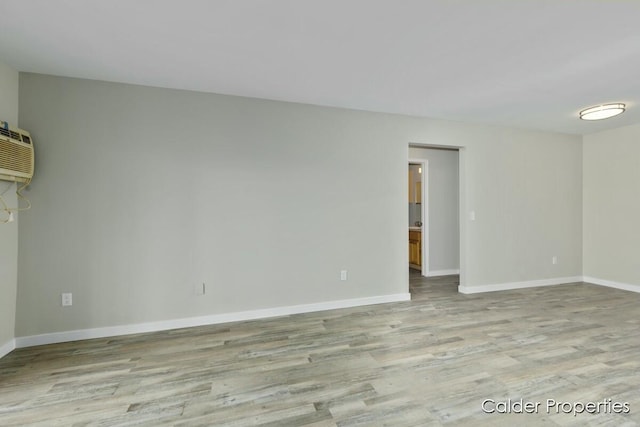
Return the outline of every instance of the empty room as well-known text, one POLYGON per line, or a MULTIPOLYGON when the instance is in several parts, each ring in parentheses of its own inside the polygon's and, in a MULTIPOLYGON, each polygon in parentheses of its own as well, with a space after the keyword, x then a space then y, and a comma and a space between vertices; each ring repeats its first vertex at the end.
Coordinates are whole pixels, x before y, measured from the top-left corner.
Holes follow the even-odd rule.
POLYGON ((581 0, 406 0, 264 0, 0 0, 0 369, 0 426, 633 426, 640 425, 640 83, 640 2, 581 0))

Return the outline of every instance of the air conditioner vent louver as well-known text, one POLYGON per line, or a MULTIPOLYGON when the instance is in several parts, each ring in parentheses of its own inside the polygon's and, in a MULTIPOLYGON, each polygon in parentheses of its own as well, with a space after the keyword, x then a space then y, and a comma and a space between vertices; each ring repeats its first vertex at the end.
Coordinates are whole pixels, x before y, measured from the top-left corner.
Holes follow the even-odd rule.
POLYGON ((34 167, 34 152, 31 138, 28 132, 14 128, 9 128, 7 123, 0 121, 0 179, 12 181, 29 182, 33 175, 34 167))
POLYGON ((31 171, 31 149, 4 140, 0 140, 0 168, 11 170, 25 174, 29 174, 31 171))
POLYGON ((0 129, 0 135, 8 137, 17 141, 22 142, 29 144, 31 143, 31 139, 28 135, 9 129, 3 127, 1 128, 0 129))

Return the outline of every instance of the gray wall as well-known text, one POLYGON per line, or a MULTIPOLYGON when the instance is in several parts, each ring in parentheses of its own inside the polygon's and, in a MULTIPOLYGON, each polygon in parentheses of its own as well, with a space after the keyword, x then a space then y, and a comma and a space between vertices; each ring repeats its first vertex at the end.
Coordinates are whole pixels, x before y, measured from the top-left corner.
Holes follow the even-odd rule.
POLYGON ((428 244, 429 271, 435 272, 446 270, 459 270, 459 190, 458 151, 453 150, 410 147, 409 152, 409 159, 428 159, 428 204, 422 203, 423 208, 427 208, 429 213, 428 244))
POLYGON ((372 128, 372 114, 234 97, 26 74, 21 74, 21 119, 39 143, 36 176, 30 191, 35 210, 21 225, 18 319, 18 336, 58 331, 134 323, 407 292, 406 241, 395 231, 400 225, 406 229, 405 196, 399 179, 406 176, 406 151, 399 147, 393 121, 382 116, 372 128), (74 306, 60 307, 60 292, 73 292, 74 306), (193 285, 206 282, 206 296, 194 296, 193 285), (349 270, 349 281, 339 281, 341 269, 349 270), (361 212, 380 212, 372 216, 361 212))
MULTIPOLYGON (((0 225, 0 348, 14 339, 15 327, 18 248, 18 213, 15 214, 16 221, 0 225)), ((0 119, 9 123, 14 126, 18 126, 18 72, 0 62, 0 119)), ((11 207, 16 206, 17 202, 15 193, 16 185, 5 181, 0 181, 0 194, 11 207)), ((0 213, 2 221, 6 218, 5 213, 0 213)))
POLYGON ((582 193, 581 139, 576 136, 525 131, 253 99, 27 74, 20 74, 20 121, 38 140, 37 176, 29 194, 35 207, 20 223, 20 243, 17 336, 291 305, 407 292, 407 163, 409 143, 462 146, 464 201, 478 213, 477 222, 461 224, 467 256, 461 258, 462 282, 470 286, 580 275, 581 271, 582 193), (60 308, 58 295, 64 291, 74 292, 74 307, 60 308), (193 284, 207 282, 209 292, 203 297, 193 296, 193 284), (341 268, 350 271, 347 283, 338 280, 341 268), (550 257, 560 255, 561 265, 551 266, 550 257))
POLYGON ((640 125, 635 125, 584 136, 584 275, 592 278, 640 287, 640 259, 638 255, 638 247, 640 240, 640 227, 637 222, 640 217, 640 125))

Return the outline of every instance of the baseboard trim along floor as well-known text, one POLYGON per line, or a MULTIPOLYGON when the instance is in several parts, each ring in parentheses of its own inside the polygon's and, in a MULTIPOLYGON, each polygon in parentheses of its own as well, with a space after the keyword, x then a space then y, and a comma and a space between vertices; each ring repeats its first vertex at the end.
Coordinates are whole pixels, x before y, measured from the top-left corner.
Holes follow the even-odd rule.
POLYGON ((430 271, 427 273, 427 277, 436 277, 450 275, 458 275, 459 273, 459 269, 452 269, 448 270, 440 270, 430 271))
POLYGON ((424 278, 417 272, 409 272, 411 301, 383 304, 168 331, 80 341, 14 350, 0 361, 0 425, 89 425, 98 422, 107 425, 276 425, 280 426, 433 425, 443 426, 544 425, 637 425, 640 419, 637 324, 635 320, 640 294, 583 283, 469 295, 458 293, 459 277, 424 278), (615 406, 629 409, 628 413, 611 410, 615 406), (526 402, 531 411, 518 410, 523 408, 526 402), (590 404, 595 411, 582 410, 590 404))
MULTIPOLYGON (((395 302, 409 301, 411 297, 410 293, 404 293, 315 303, 263 309, 213 315, 144 323, 68 331, 29 336, 17 337, 12 344, 13 346, 7 353, 17 348, 89 339, 160 331, 183 328, 209 325, 240 321, 262 319, 304 313, 395 302)), ((0 358, 3 351, 8 344, 0 348, 0 358)))
POLYGON ((6 355, 12 351, 16 348, 16 343, 15 339, 12 339, 4 344, 0 345, 0 358, 4 357, 6 355))
MULTIPOLYGON (((239 321, 261 319, 303 313, 395 302, 409 301, 411 298, 409 293, 387 295, 323 302, 229 313, 161 321, 59 332, 28 336, 18 337, 0 346, 0 357, 4 356, 15 349, 34 346, 80 340, 161 331, 182 328, 218 324, 239 321)), ((584 282, 607 287, 640 293, 640 286, 590 277, 574 276, 568 277, 475 286, 459 286, 458 291, 463 294, 470 294, 499 291, 584 282)))
POLYGON ((468 294, 510 290, 535 287, 556 285, 574 283, 583 281, 583 276, 572 276, 574 277, 569 277, 546 279, 527 281, 485 285, 475 286, 466 286, 460 285, 458 288, 459 293, 468 294))
POLYGON ((640 286, 631 284, 623 283, 602 279, 585 276, 583 278, 583 282, 588 283, 618 289, 639 293, 640 293, 640 286))

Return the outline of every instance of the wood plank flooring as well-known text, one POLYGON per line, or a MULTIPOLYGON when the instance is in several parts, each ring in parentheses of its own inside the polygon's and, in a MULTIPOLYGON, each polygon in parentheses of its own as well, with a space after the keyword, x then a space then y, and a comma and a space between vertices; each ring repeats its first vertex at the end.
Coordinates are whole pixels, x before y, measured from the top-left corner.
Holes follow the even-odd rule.
POLYGON ((457 276, 427 279, 411 274, 412 301, 202 327, 59 344, 15 350, 0 361, 0 426, 114 426, 137 425, 162 426, 505 426, 634 426, 640 424, 640 294, 585 284, 576 284, 472 295, 457 294, 457 276), (618 414, 603 410, 598 414, 568 414, 545 411, 547 398, 562 402, 601 402, 606 399, 629 403, 629 414, 618 414), (504 400, 542 401, 539 413, 486 414, 481 409, 483 399, 504 400))

